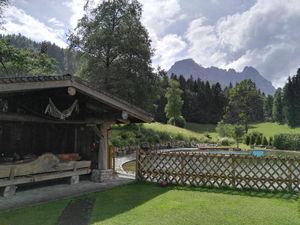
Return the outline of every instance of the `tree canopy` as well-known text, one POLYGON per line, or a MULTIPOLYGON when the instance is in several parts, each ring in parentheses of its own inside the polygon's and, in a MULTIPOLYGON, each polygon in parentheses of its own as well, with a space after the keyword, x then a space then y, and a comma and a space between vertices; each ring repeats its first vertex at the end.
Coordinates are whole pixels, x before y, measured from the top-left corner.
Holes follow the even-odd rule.
POLYGON ((176 125, 176 121, 178 121, 183 118, 180 117, 182 117, 181 110, 183 103, 181 96, 182 92, 181 88, 180 90, 180 85, 178 81, 174 80, 170 80, 168 88, 165 96, 167 100, 167 103, 165 107, 166 116, 169 120, 171 124, 176 125))
POLYGON ((103 2, 94 9, 91 10, 87 9, 86 13, 79 23, 74 33, 69 36, 70 45, 82 53, 81 65, 79 74, 91 81, 100 88, 104 89, 144 108, 153 108, 153 104, 154 100, 157 96, 157 88, 158 76, 152 71, 151 62, 152 50, 150 46, 151 42, 147 31, 141 22, 142 8, 139 2, 135 0, 112 0, 103 2))
POLYGON ((45 53, 35 53, 26 49, 18 49, 9 44, 7 41, 0 39, 0 76, 15 75, 45 75, 52 74, 56 69, 56 61, 52 58, 48 57, 45 53))
POLYGON ((230 88, 228 97, 229 102, 224 117, 225 122, 232 123, 244 124, 247 132, 248 128, 248 122, 254 122, 263 121, 264 117, 263 110, 263 97, 259 90, 257 90, 254 82, 250 80, 245 80, 238 83, 234 88, 230 88))

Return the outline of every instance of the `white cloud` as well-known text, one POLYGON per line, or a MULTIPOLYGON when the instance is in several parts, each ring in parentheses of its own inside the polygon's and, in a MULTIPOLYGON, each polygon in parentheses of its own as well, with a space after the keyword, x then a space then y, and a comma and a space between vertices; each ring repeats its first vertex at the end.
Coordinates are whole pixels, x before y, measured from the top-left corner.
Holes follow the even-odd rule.
POLYGON ((214 25, 206 25, 204 19, 200 18, 192 21, 187 31, 186 36, 190 45, 188 52, 199 63, 207 66, 212 65, 228 68, 232 67, 239 70, 248 65, 254 66, 268 79, 278 86, 283 84, 287 76, 295 73, 300 61, 300 57, 299 53, 300 47, 300 31, 299 27, 300 19, 300 5, 298 0, 272 0, 258 0, 256 4, 248 10, 242 13, 238 13, 221 18, 214 25))
MULTIPOLYGON (((86 3, 86 1, 82 0, 70 0, 72 1, 67 1, 63 3, 66 6, 71 10, 72 14, 72 15, 70 18, 70 24, 72 29, 75 29, 79 20, 84 16, 85 10, 84 12, 84 7, 86 3)), ((104 0, 89 0, 88 5, 87 7, 90 9, 94 8, 104 0)))
POLYGON ((156 35, 158 35, 163 32, 164 32, 167 27, 178 20, 182 19, 185 17, 184 16, 181 12, 181 8, 179 2, 179 0, 141 0, 140 2, 142 3, 143 7, 143 15, 142 20, 146 27, 150 29, 151 31, 156 33, 156 35))
POLYGON ((187 45, 185 41, 179 36, 175 34, 169 34, 157 41, 156 48, 156 54, 154 58, 154 59, 159 60, 159 64, 164 68, 169 68, 175 61, 179 59, 178 56, 185 49, 187 45))
POLYGON ((6 30, 0 31, 5 34, 17 34, 19 33, 32 39, 40 42, 46 40, 55 43, 61 47, 65 47, 67 46, 64 40, 65 34, 63 28, 54 29, 45 25, 45 24, 36 19, 29 15, 23 10, 10 5, 4 12, 7 23, 4 26, 6 30))
POLYGON ((81 0, 71 0, 73 1, 68 1, 64 2, 64 6, 65 5, 70 8, 71 12, 72 12, 72 16, 70 18, 70 24, 72 29, 76 28, 78 21, 78 20, 82 18, 84 14, 84 7, 85 1, 81 0))
POLYGON ((53 25, 57 27, 64 27, 65 26, 61 21, 60 22, 57 18, 53 17, 49 19, 48 22, 53 25))

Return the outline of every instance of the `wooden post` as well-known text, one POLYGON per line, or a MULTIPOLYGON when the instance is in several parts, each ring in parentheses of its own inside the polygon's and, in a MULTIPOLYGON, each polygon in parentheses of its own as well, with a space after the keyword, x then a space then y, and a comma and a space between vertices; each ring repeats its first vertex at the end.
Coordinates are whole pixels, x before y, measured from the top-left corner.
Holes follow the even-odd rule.
POLYGON ((181 172, 180 170, 181 176, 181 185, 185 184, 184 183, 184 154, 182 151, 180 154, 181 165, 180 169, 181 167, 181 172))
POLYGON ((292 160, 290 159, 287 161, 288 165, 288 191, 292 192, 293 190, 292 183, 293 185, 292 174, 292 160))
POLYGON ((231 155, 231 164, 232 176, 231 185, 232 183, 232 188, 236 188, 236 179, 235 175, 236 177, 235 172, 236 169, 235 164, 235 160, 234 156, 231 155))
POLYGON ((115 147, 112 147, 112 165, 113 173, 115 173, 115 147))
POLYGON ((140 150, 138 147, 136 150, 136 170, 135 172, 136 180, 141 180, 141 177, 139 173, 140 171, 139 165, 140 157, 140 150))
POLYGON ((108 168, 108 137, 107 133, 108 125, 107 123, 104 123, 100 125, 100 139, 99 144, 98 161, 98 169, 105 170, 109 169, 108 168))

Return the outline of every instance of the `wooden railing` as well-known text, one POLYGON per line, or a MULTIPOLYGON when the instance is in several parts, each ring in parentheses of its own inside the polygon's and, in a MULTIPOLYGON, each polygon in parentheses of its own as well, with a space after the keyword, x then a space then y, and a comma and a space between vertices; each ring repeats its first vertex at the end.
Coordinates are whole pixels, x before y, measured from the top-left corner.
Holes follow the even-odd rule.
POLYGON ((136 168, 137 166, 136 176, 138 180, 154 182, 158 182, 165 181, 174 184, 212 187, 225 188, 266 190, 269 191, 287 191, 292 192, 299 191, 300 187, 300 158, 262 157, 258 158, 250 155, 234 155, 230 154, 222 155, 199 152, 174 152, 152 151, 145 151, 139 150, 137 153, 137 159, 136 168))

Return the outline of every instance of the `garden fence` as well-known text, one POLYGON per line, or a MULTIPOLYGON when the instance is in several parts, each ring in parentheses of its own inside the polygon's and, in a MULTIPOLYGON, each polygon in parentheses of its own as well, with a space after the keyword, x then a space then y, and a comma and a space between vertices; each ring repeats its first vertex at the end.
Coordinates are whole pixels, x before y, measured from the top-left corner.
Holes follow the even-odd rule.
POLYGON ((174 152, 152 151, 147 151, 137 150, 136 172, 136 176, 138 180, 154 182, 166 181, 173 184, 225 188, 267 190, 268 191, 287 191, 292 192, 299 191, 300 187, 300 159, 288 157, 255 157, 250 155, 218 154, 214 154, 199 152, 174 152))

